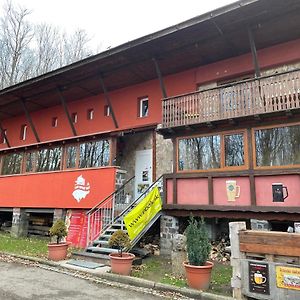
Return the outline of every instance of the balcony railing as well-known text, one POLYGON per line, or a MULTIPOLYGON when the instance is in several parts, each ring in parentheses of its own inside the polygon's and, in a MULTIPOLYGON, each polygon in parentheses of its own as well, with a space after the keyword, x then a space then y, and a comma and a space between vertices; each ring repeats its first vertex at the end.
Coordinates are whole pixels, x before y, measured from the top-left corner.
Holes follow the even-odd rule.
POLYGON ((300 108, 300 70, 293 71, 239 82, 233 84, 220 86, 216 88, 191 93, 168 98, 163 100, 163 120, 162 127, 164 128, 189 125, 208 122, 263 114, 296 109, 300 108))

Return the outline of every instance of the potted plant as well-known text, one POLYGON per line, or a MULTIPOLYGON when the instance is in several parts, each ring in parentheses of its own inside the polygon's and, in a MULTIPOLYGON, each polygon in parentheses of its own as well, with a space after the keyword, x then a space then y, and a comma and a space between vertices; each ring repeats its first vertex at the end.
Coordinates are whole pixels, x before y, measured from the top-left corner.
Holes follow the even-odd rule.
POLYGON ((190 220, 185 232, 187 241, 187 254, 188 262, 184 262, 184 266, 185 268, 188 285, 192 288, 199 289, 203 290, 208 289, 210 282, 211 274, 213 263, 208 261, 211 249, 211 245, 208 234, 203 217, 199 222, 191 216, 190 220))
POLYGON ((51 238, 52 236, 56 237, 56 243, 51 243, 51 241, 48 245, 48 259, 56 261, 63 260, 65 259, 67 255, 67 251, 69 243, 65 242, 62 242, 62 240, 66 235, 67 237, 67 230, 65 222, 61 219, 58 219, 53 225, 50 229, 49 231, 51 238))
POLYGON ((123 252, 124 248, 129 248, 130 246, 130 239, 127 233, 126 233, 122 230, 117 230, 117 231, 113 233, 109 240, 109 246, 113 248, 117 248, 119 252, 109 254, 110 259, 111 263, 111 271, 114 273, 124 275, 130 275, 133 260, 135 256, 134 254, 123 252))

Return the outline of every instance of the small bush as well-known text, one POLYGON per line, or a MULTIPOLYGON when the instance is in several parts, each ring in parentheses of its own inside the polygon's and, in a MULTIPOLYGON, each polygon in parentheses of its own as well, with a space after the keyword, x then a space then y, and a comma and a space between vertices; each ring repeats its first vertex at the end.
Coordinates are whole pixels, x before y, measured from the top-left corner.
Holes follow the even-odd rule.
POLYGON ((122 257, 123 249, 125 248, 129 248, 130 246, 130 239, 127 233, 125 233, 122 229, 121 231, 120 229, 113 233, 109 240, 109 246, 112 247, 116 247, 118 250, 121 257, 122 257))
POLYGON ((57 244, 59 244, 63 237, 67 236, 67 230, 65 222, 61 219, 58 219, 49 230, 50 236, 56 236, 57 242, 57 244))
POLYGON ((187 252, 189 264, 197 266, 204 266, 209 257, 211 249, 211 245, 203 217, 199 222, 191 216, 189 221, 189 225, 187 227, 185 232, 187 240, 187 252))

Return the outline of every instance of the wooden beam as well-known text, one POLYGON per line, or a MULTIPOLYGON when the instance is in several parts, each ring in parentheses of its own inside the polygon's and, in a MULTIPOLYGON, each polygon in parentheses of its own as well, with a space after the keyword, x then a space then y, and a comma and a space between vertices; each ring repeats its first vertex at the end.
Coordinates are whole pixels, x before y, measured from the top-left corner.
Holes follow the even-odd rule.
POLYGON ((63 108, 68 120, 70 126, 73 134, 75 136, 77 136, 77 133, 74 125, 69 112, 67 106, 65 99, 60 89, 58 88, 57 87, 58 94, 60 98, 63 108))
POLYGON ((2 136, 3 134, 4 140, 6 143, 9 149, 10 147, 11 149, 11 146, 7 137, 5 130, 3 128, 2 123, 0 123, 0 129, 2 136))
POLYGON ((163 98, 167 98, 167 94, 165 86, 163 80, 160 68, 159 69, 159 65, 156 59, 157 58, 152 58, 153 61, 155 66, 156 71, 159 81, 162 94, 163 98))
POLYGON ((213 180, 212 176, 208 176, 208 203, 209 205, 213 205, 214 203, 213 187, 213 180))
POLYGON ((24 98, 20 98, 20 101, 21 103, 26 116, 26 118, 34 134, 35 138, 38 143, 40 143, 40 139, 37 132, 31 117, 27 108, 25 99, 24 98))
POLYGON ((258 60, 256 47, 254 38, 253 33, 250 27, 248 27, 248 37, 250 45, 252 55, 252 59, 255 71, 255 75, 256 77, 260 77, 261 75, 259 64, 258 60))
POLYGON ((287 256, 299 256, 300 250, 300 234, 282 232, 260 231, 247 230, 245 231, 239 231, 240 249, 241 252, 246 252, 266 254, 280 255, 287 256))
POLYGON ((110 99, 108 92, 104 83, 104 81, 101 75, 99 75, 99 78, 102 90, 103 91, 106 102, 110 109, 111 115, 112 116, 115 127, 116 128, 118 128, 119 127, 116 119, 115 115, 110 99))

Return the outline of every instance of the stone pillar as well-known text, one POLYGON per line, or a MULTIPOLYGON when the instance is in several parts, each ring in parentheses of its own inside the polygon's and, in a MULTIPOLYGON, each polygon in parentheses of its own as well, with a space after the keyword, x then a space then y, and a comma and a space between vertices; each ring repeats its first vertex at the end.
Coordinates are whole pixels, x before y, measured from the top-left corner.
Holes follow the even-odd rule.
POLYGON ((27 214, 25 211, 25 209, 19 208, 13 208, 13 217, 12 222, 11 235, 15 237, 27 236, 28 235, 28 231, 29 219, 27 214))
POLYGON ((160 221, 160 253, 162 256, 171 257, 172 248, 173 244, 173 239, 174 235, 178 233, 179 227, 179 223, 178 218, 171 216, 163 215, 165 216, 161 216, 160 221))
POLYGON ((64 221, 66 214, 66 210, 64 209, 54 209, 53 222, 54 223, 59 219, 63 219, 64 221))

